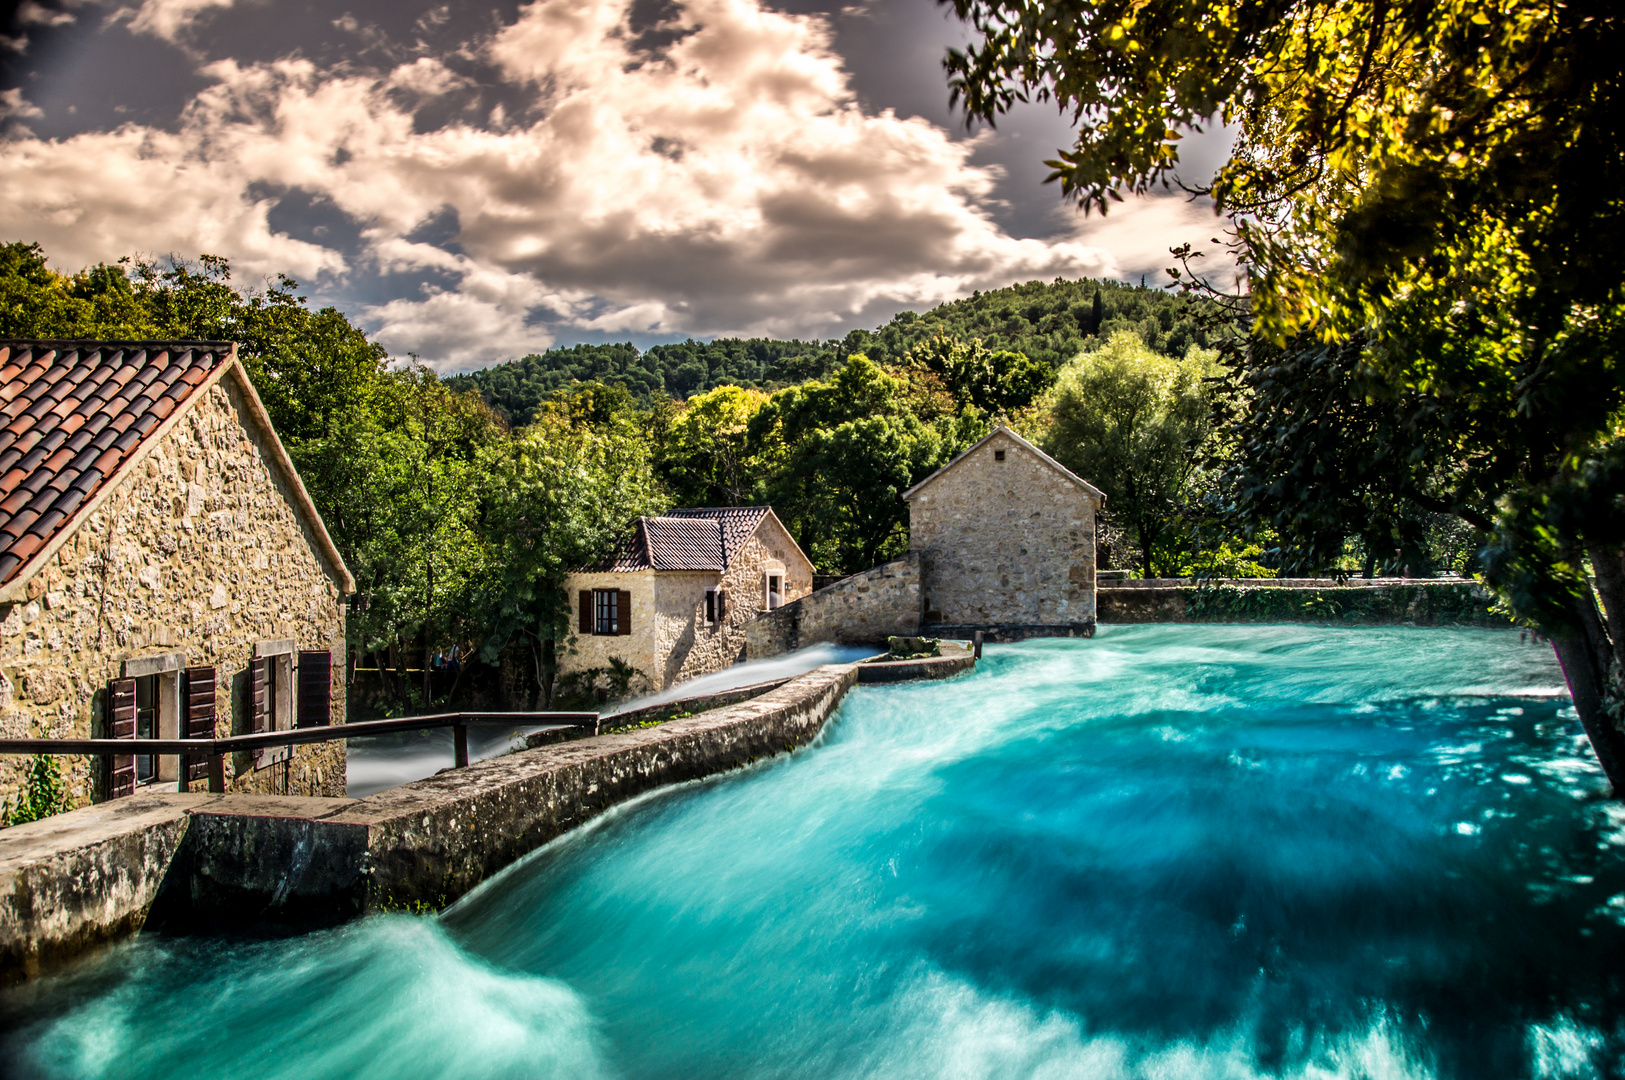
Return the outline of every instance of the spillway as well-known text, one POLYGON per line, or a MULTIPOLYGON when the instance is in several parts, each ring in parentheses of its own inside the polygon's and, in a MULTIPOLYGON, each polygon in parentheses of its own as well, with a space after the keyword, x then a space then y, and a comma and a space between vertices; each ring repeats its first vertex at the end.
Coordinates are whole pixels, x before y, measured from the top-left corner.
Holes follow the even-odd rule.
POLYGON ((814 746, 757 767, 639 798, 535 853, 435 918, 393 914, 298 937, 142 936, 59 975, 0 997, 0 1071, 45 1078, 168 1075, 271 1077, 1111 1078, 1608 1077, 1625 1071, 1625 809, 1607 798, 1549 650, 1510 631, 1389 628, 1104 626, 1097 638, 990 647, 977 671, 950 681, 856 688, 814 746))

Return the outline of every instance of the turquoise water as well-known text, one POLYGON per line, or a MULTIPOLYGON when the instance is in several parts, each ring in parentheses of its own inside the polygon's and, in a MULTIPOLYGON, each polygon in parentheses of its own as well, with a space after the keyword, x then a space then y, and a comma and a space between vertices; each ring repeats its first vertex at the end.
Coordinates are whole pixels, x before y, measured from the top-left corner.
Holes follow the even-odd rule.
POLYGON ((1280 627, 1108 627, 1095 639, 993 647, 976 673, 953 681, 854 690, 820 744, 761 767, 645 797, 536 854, 436 918, 378 917, 339 929, 275 942, 145 936, 72 973, 9 994, 0 1066, 28 1076, 896 1078, 1619 1077, 1625 1068, 1625 810, 1606 799, 1548 649, 1489 631, 1280 627))

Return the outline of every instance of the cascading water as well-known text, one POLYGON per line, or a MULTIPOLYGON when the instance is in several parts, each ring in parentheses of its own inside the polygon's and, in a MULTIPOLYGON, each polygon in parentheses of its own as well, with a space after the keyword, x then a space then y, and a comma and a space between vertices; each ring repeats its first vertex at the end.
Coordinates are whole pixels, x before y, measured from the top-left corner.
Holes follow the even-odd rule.
POLYGON ((513 867, 437 918, 386 916, 282 941, 142 936, 64 975, 11 991, 0 1006, 0 1066, 26 1076, 485 1077, 1214 1077, 1614 1077, 1625 1069, 1625 809, 1606 798, 1548 649, 1490 630, 1179 627, 1105 627, 1097 639, 991 647, 977 672, 953 681, 855 689, 819 745, 754 769, 657 793, 609 814, 513 867))

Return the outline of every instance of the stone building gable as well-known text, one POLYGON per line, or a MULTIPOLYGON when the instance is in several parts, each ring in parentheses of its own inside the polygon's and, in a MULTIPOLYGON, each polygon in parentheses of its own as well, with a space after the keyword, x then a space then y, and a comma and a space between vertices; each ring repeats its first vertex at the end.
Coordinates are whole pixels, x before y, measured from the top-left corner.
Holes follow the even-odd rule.
POLYGON ((1038 625, 1084 626, 1094 622, 1095 514, 1100 502, 1092 488, 1007 428, 1000 428, 932 477, 909 491, 911 549, 922 553, 926 623, 951 626, 1038 625))
MULTIPOLYGON (((0 620, 0 730, 8 737, 100 737, 107 685, 128 658, 184 650, 188 665, 215 665, 220 678, 217 735, 244 731, 248 725, 247 672, 256 642, 292 638, 301 649, 328 649, 332 656, 334 718, 343 717, 344 633, 340 591, 348 576, 317 553, 326 538, 300 503, 309 504, 278 443, 262 422, 263 412, 235 363, 232 373, 207 385, 99 504, 83 517, 0 620)), ((339 795, 344 794, 344 744, 337 741, 299 748, 288 763, 257 770, 247 754, 226 762, 230 790, 339 795)), ((82 805, 93 796, 92 758, 65 758, 72 795, 82 805)), ((0 795, 11 795, 20 781, 23 759, 0 759, 0 795)))

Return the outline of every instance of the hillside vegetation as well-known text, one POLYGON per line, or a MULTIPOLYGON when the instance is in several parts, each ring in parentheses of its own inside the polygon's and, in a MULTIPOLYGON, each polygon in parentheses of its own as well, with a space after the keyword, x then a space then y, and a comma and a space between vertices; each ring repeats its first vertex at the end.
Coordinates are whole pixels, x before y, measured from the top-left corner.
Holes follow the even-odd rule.
POLYGON ((824 341, 723 338, 655 346, 642 353, 630 343, 560 347, 446 380, 455 389, 477 391, 490 407, 516 426, 530 422, 540 401, 574 384, 593 381, 622 384, 645 409, 664 396, 683 400, 726 384, 769 391, 834 374, 851 355, 860 353, 883 365, 901 363, 908 351, 939 336, 981 340, 988 350, 1020 353, 1053 373, 1079 353, 1096 347, 1116 332, 1131 331, 1158 353, 1181 357, 1190 347, 1210 344, 1195 301, 1156 289, 1108 281, 1059 279, 1050 283, 1034 281, 980 294, 919 313, 905 311, 877 330, 853 330, 843 338, 824 341))

